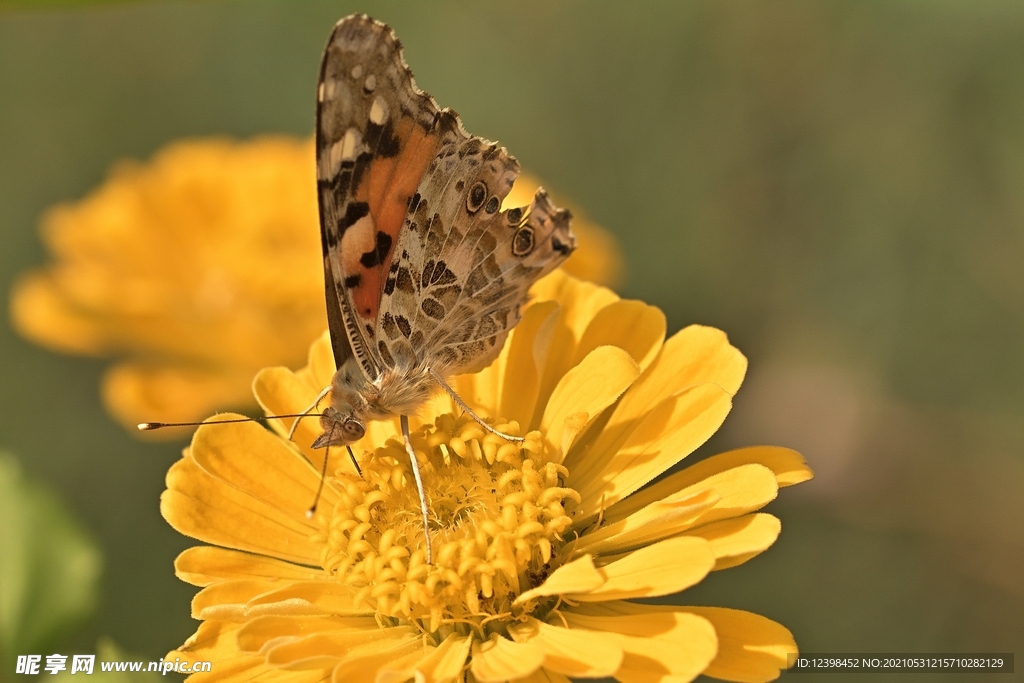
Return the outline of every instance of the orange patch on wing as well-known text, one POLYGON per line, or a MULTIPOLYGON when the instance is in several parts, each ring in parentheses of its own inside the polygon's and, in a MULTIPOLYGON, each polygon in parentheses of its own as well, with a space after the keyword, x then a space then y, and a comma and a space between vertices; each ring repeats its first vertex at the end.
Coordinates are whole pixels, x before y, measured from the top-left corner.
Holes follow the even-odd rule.
POLYGON ((391 237, 391 246, 383 262, 371 268, 360 267, 361 282, 350 292, 359 316, 369 321, 375 320, 378 312, 380 295, 408 207, 409 200, 418 187, 436 151, 438 140, 435 135, 430 135, 410 118, 402 118, 395 127, 395 134, 400 142, 400 153, 393 158, 375 158, 355 194, 356 200, 368 202, 376 231, 391 237))

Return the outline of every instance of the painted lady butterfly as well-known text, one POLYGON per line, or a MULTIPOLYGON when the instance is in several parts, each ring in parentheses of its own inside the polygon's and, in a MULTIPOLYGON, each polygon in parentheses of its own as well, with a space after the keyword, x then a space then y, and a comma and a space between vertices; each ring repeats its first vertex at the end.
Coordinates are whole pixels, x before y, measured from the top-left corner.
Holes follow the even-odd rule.
POLYGON ((465 132, 455 111, 439 108, 432 97, 416 88, 399 42, 389 27, 364 15, 351 15, 336 24, 322 59, 318 88, 316 124, 317 180, 329 326, 337 372, 308 414, 330 393, 330 404, 319 417, 323 430, 313 447, 346 446, 364 436, 365 422, 398 415, 420 495, 426 531, 428 511, 416 460, 409 439, 408 417, 440 387, 487 429, 498 434, 456 395, 445 378, 482 369, 497 357, 535 281, 562 263, 576 247, 568 210, 556 208, 540 189, 529 207, 499 210, 519 172, 518 162, 501 146, 465 132))

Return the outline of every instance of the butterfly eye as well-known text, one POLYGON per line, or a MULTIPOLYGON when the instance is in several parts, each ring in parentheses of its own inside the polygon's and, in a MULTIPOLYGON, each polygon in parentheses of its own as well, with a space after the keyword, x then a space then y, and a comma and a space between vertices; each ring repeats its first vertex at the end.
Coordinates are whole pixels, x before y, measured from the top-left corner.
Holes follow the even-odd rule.
POLYGON ((477 212, 483 205, 487 197, 487 185, 482 181, 478 181, 470 190, 467 199, 467 209, 471 214, 477 212))
POLYGON ((365 427, 361 422, 353 418, 347 418, 342 426, 347 441, 355 441, 361 439, 365 434, 365 427))
POLYGON ((506 216, 508 222, 510 226, 518 226, 522 218, 523 212, 522 208, 514 208, 507 211, 506 216))

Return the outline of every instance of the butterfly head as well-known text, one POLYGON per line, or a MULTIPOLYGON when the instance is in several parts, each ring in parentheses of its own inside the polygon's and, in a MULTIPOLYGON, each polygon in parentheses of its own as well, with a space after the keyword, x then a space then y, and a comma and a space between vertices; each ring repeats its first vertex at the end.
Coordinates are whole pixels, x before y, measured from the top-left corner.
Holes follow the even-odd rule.
POLYGON ((313 449, 331 446, 346 445, 357 441, 365 435, 365 422, 351 412, 340 409, 332 405, 325 409, 320 418, 321 426, 324 431, 312 444, 313 449))

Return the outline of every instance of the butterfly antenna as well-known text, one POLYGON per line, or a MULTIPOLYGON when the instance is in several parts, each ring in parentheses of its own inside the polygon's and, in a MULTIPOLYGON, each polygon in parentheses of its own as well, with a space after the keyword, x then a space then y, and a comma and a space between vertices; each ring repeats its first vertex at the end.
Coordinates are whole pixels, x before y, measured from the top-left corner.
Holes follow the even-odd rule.
POLYGON ((317 413, 309 413, 308 411, 300 414, 293 414, 277 415, 253 418, 236 418, 221 420, 211 420, 191 422, 144 422, 137 425, 138 431, 153 431, 164 428, 173 427, 198 426, 210 424, 223 424, 248 422, 277 419, 299 418, 309 416, 321 416, 317 413))
POLYGON ((312 413, 331 390, 331 386, 329 385, 320 392, 312 404, 295 417, 296 418, 291 427, 288 434, 288 440, 291 441, 297 428, 303 417, 319 415, 312 413))
POLYGON ((412 469, 416 483, 420 502, 423 521, 425 544, 426 542, 426 560, 428 565, 432 565, 432 550, 429 529, 429 509, 427 503, 417 459, 411 443, 408 416, 402 414, 400 421, 406 450, 410 458, 412 469))
POLYGON ((306 515, 307 519, 312 519, 316 511, 323 489, 325 481, 326 473, 329 457, 330 444, 333 438, 335 432, 336 424, 332 424, 324 454, 324 459, 322 467, 320 482, 311 507, 307 510, 306 515))

